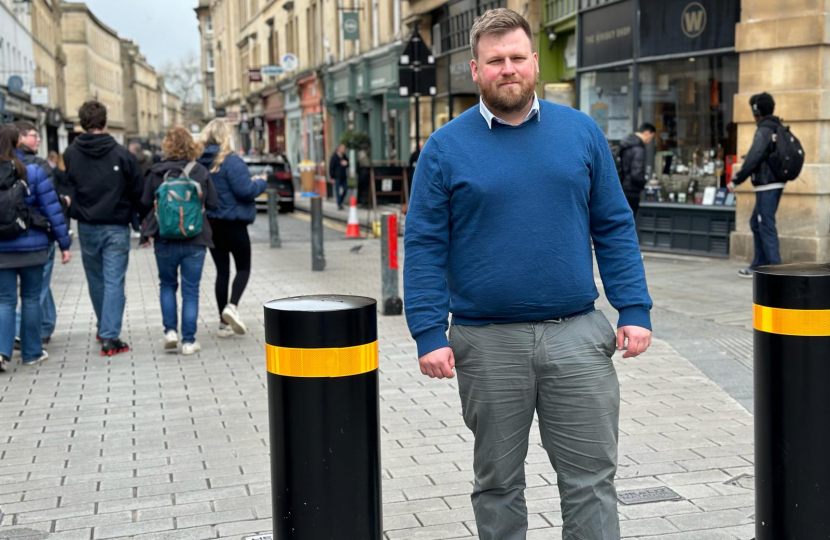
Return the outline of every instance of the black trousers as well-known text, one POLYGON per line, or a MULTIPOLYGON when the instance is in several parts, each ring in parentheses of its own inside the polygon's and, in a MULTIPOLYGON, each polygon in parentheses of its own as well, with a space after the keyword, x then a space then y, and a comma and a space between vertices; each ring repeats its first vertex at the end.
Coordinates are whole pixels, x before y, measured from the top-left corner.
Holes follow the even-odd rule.
POLYGON ((238 305, 249 280, 251 268, 251 245, 248 233, 248 223, 244 221, 210 220, 213 236, 214 247, 210 251, 217 270, 217 276, 215 286, 215 294, 220 315, 228 303, 238 305), (230 264, 231 255, 233 257, 236 271, 229 300, 230 264))

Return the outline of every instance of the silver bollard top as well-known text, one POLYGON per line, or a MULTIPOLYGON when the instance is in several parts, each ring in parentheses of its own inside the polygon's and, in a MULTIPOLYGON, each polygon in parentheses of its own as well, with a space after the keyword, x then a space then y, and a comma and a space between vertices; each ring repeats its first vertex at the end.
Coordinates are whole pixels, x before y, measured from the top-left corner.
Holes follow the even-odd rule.
POLYGON ((270 301, 264 305, 264 318, 266 343, 274 346, 307 349, 337 348, 352 347, 377 342, 377 305, 373 298, 343 295, 314 295, 293 297, 270 301))
POLYGON ((762 266, 755 269, 755 273, 775 276, 813 276, 815 277, 830 276, 830 264, 806 263, 791 263, 786 264, 766 266, 762 266))

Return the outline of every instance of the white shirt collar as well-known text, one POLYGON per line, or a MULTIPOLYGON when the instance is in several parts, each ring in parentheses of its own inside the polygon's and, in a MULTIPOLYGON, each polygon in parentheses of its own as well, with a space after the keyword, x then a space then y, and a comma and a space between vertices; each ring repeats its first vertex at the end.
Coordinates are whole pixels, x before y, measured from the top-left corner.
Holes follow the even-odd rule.
MULTIPOLYGON (((493 115, 484 103, 482 97, 480 100, 479 111, 487 123, 489 129, 492 129, 492 124, 493 120, 505 125, 512 125, 507 122, 493 115)), ((532 107, 525 118, 520 125, 531 119, 535 114, 537 118, 537 121, 540 121, 540 107, 537 94, 534 91, 534 97, 532 107)))

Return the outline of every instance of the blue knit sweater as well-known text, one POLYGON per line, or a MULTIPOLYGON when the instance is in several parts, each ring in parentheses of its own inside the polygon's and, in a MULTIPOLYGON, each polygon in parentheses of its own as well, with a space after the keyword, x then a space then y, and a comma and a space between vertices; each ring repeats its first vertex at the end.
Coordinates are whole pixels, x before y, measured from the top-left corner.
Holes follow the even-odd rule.
POLYGON ((405 238, 404 290, 407 321, 421 355, 449 345, 446 336, 448 313, 452 312, 454 324, 471 325, 536 321, 591 312, 598 294, 593 275, 592 240, 606 296, 619 313, 618 326, 634 325, 650 329, 651 305, 632 215, 620 185, 609 146, 595 122, 579 111, 542 101, 539 121, 534 118, 516 127, 493 122, 491 130, 475 106, 434 133, 423 148, 414 177, 405 238))

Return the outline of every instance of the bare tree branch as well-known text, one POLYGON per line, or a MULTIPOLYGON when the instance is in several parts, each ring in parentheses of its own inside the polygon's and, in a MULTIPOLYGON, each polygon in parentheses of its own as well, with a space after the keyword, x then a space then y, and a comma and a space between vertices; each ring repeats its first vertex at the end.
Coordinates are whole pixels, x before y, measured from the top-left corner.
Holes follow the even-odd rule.
POLYGON ((177 61, 167 63, 162 67, 161 72, 163 74, 167 88, 180 97, 182 105, 185 107, 201 103, 201 86, 202 78, 200 60, 196 54, 192 52, 187 56, 177 61))

